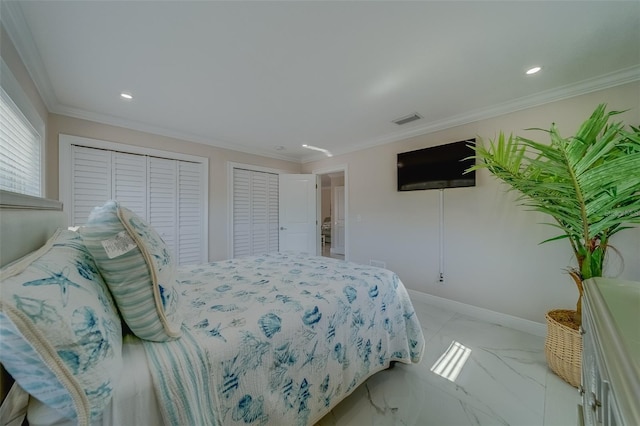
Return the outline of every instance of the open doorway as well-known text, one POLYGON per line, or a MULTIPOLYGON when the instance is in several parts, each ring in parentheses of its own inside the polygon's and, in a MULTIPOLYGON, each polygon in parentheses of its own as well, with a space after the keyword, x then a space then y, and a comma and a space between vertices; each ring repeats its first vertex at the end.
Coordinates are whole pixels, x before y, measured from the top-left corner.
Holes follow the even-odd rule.
POLYGON ((346 247, 346 205, 345 174, 344 170, 319 174, 321 182, 321 250, 322 256, 340 259, 345 259, 346 247))

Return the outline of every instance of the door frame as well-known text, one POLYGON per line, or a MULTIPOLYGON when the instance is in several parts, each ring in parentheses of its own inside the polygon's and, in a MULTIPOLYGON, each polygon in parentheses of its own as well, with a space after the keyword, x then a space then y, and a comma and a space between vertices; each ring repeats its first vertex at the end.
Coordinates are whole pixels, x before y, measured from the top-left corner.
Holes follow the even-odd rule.
MULTIPOLYGON (((344 176, 344 188, 345 224, 344 223, 345 229, 345 260, 350 260, 349 227, 349 187, 348 164, 340 164, 330 167, 318 169, 314 169, 310 172, 313 174, 320 175, 343 172, 344 176)), ((318 240, 320 239, 320 235, 318 235, 318 240)))

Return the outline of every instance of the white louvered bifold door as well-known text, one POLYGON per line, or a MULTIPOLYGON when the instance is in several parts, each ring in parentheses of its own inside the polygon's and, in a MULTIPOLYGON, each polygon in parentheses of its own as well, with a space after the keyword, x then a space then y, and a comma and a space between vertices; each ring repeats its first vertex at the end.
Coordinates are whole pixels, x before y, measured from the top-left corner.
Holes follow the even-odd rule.
POLYGON ((76 226, 85 224, 91 211, 94 207, 103 205, 107 200, 114 199, 147 221, 160 235, 167 244, 178 264, 194 264, 206 262, 206 246, 208 239, 205 233, 207 195, 205 191, 207 177, 203 163, 155 157, 71 145, 71 196, 70 209, 71 223, 76 226))
POLYGON ((177 188, 177 161, 173 160, 148 157, 148 187, 149 199, 148 208, 149 213, 148 220, 150 225, 155 229, 165 242, 170 249, 173 255, 177 257, 177 204, 176 200, 177 188))
POLYGON ((113 187, 112 198, 141 217, 146 219, 147 215, 147 157, 140 155, 115 152, 112 153, 113 187))
POLYGON ((204 250, 203 246, 206 240, 203 231, 204 214, 203 195, 203 175, 202 164, 178 161, 178 191, 177 195, 178 209, 178 241, 177 260, 180 265, 202 263, 208 261, 203 257, 204 250))
POLYGON ((278 178, 277 174, 235 168, 233 176, 233 257, 252 255, 278 251, 278 178))
POLYGON ((71 173, 71 208, 69 212, 71 225, 76 226, 84 225, 94 207, 102 205, 108 200, 112 198, 112 175, 111 152, 97 149, 73 146, 72 150, 71 173))

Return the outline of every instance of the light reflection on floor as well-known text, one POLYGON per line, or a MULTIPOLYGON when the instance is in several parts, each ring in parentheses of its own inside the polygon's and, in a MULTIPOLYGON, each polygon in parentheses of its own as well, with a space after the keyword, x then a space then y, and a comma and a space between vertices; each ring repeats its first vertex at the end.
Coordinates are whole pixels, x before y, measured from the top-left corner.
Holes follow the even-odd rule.
POLYGON ((416 365, 397 364, 394 368, 374 375, 322 419, 316 426, 411 425, 421 426, 438 425, 547 425, 577 425, 577 390, 552 373, 547 367, 544 355, 544 338, 490 323, 421 302, 413 303, 422 326, 426 341, 426 350, 421 363, 416 365), (432 371, 432 366, 451 378, 444 378, 432 371))

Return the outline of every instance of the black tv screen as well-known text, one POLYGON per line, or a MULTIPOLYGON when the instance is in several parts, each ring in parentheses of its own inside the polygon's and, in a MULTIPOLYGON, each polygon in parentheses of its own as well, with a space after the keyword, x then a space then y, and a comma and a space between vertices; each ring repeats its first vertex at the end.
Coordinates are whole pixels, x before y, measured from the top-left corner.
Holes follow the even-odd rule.
POLYGON ((475 139, 463 141, 416 150, 397 154, 397 185, 398 191, 406 191, 476 186, 475 170, 466 174, 463 172, 475 164, 473 159, 464 159, 475 155, 475 151, 468 145, 475 145, 475 139))

